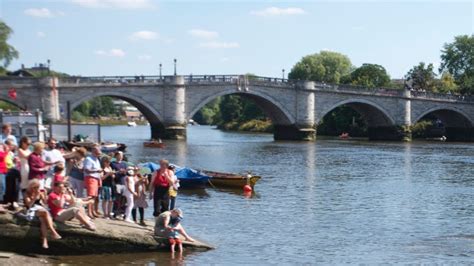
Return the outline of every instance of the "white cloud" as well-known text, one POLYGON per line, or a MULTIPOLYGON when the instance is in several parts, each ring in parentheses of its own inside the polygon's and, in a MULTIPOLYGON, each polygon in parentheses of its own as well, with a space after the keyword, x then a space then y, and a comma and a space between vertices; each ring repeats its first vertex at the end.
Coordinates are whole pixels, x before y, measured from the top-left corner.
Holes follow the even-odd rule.
POLYGON ((65 13, 62 11, 53 11, 47 8, 30 8, 24 10, 24 14, 30 16, 38 18, 51 18, 59 16, 65 16, 65 13))
POLYGON ((45 38, 46 36, 46 34, 44 32, 40 31, 39 30, 36 34, 38 38, 45 38))
POLYGON ((221 60, 219 61, 224 62, 228 62, 230 59, 227 57, 223 57, 219 59, 221 60))
POLYGON ((188 31, 188 33, 194 37, 205 39, 211 39, 216 38, 219 36, 218 32, 214 31, 210 31, 201 29, 193 29, 188 31))
POLYGON ((304 9, 295 7, 282 8, 276 7, 270 7, 260 10, 254 10, 250 12, 250 14, 258 16, 264 16, 266 17, 271 16, 275 16, 296 15, 301 15, 306 13, 304 9))
POLYGON ((49 9, 45 8, 31 8, 24 10, 24 14, 30 16, 40 18, 50 18, 54 17, 54 14, 49 9))
POLYGON ((97 55, 103 56, 118 57, 123 57, 125 56, 125 52, 121 49, 115 48, 105 51, 106 50, 96 50, 95 53, 97 55))
POLYGON ((152 57, 151 55, 143 54, 145 55, 140 55, 136 58, 138 58, 138 60, 143 61, 149 61, 153 58, 152 57))
POLYGON ((235 42, 221 42, 213 41, 211 42, 204 42, 199 44, 200 47, 205 48, 210 48, 215 49, 222 48, 226 49, 231 48, 238 48, 240 47, 239 43, 235 42))
POLYGON ((130 40, 135 40, 133 41, 142 40, 153 40, 158 38, 159 36, 159 34, 155 32, 146 30, 141 30, 143 31, 138 31, 133 33, 129 36, 130 40))
POLYGON ((107 8, 128 9, 140 9, 153 8, 154 6, 151 0, 72 0, 71 2, 80 6, 87 8, 107 8))

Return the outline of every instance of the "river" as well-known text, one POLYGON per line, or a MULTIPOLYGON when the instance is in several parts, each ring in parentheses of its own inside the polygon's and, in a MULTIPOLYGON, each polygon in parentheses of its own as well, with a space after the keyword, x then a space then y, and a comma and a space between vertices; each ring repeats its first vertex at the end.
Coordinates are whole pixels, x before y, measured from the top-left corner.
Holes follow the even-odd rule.
MULTIPOLYGON (((361 263, 474 263, 474 145, 465 143, 344 141, 331 139, 321 139, 315 142, 274 142, 272 135, 224 132, 203 126, 189 126, 187 141, 166 141, 166 150, 143 148, 141 143, 150 136, 149 126, 133 127, 102 127, 103 138, 129 144, 128 152, 134 162, 155 161, 164 157, 177 164, 207 169, 235 172, 251 171, 264 177, 256 186, 254 197, 247 198, 239 191, 217 191, 213 189, 202 191, 181 191, 177 205, 184 210, 185 218, 183 223, 191 234, 216 246, 216 250, 205 252, 186 252, 182 259, 189 264, 262 264, 317 263, 324 264, 361 263)), ((57 258, 59 263, 129 263, 149 265, 178 262, 165 252, 143 254, 99 255, 57 258)))

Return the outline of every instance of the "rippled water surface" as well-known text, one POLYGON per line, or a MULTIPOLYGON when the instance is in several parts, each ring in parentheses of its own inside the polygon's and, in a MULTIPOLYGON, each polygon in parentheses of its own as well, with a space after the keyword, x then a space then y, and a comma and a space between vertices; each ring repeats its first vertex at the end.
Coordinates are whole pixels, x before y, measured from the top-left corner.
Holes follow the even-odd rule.
MULTIPOLYGON (((154 161, 164 157, 177 164, 207 169, 234 172, 252 171, 264 177, 256 186, 256 194, 251 198, 245 198, 240 191, 219 191, 213 190, 181 192, 177 203, 185 212, 184 224, 193 235, 218 247, 214 251, 186 253, 183 258, 186 263, 197 264, 207 263, 230 264, 323 263, 328 264, 351 263, 474 263, 474 144, 417 142, 413 143, 321 140, 314 143, 296 142, 274 142, 271 135, 259 134, 225 133, 205 126, 189 126, 187 142, 169 141, 165 150, 144 148, 141 143, 151 135, 148 127, 140 126, 136 128, 118 127, 104 127, 102 133, 104 138, 128 144, 132 161, 154 161)), ((176 262, 167 252, 141 254, 69 257, 61 258, 63 262, 135 263, 139 264, 176 262)))

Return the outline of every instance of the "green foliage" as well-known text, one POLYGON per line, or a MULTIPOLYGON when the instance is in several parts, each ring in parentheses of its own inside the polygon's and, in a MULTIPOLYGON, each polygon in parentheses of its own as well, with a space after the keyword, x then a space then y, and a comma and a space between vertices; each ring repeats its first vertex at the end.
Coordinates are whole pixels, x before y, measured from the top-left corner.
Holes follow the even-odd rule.
POLYGON ((30 70, 29 72, 35 77, 52 77, 50 76, 57 77, 68 77, 71 75, 64 73, 60 72, 51 70, 36 71, 30 70))
POLYGON ((308 80, 330 83, 340 83, 341 78, 349 73, 352 66, 350 59, 345 55, 339 53, 327 51, 321 51, 320 53, 304 56, 292 69, 288 75, 289 79, 308 80))
POLYGON ((433 127, 433 125, 432 121, 426 120, 422 120, 411 126, 411 131, 413 139, 414 138, 425 138, 427 137, 426 133, 433 127))
POLYGON ((322 122, 318 125, 317 130, 317 134, 320 135, 336 136, 341 134, 343 132, 348 132, 352 136, 366 136, 367 132, 367 126, 365 121, 360 114, 350 107, 346 106, 341 106, 336 108, 332 111, 325 115, 322 122))
POLYGON ((442 93, 457 93, 459 92, 459 88, 456 83, 454 77, 448 72, 444 72, 441 77, 436 87, 435 92, 442 93))
POLYGON ((221 100, 220 96, 209 103, 207 104, 196 113, 193 118, 198 124, 207 125, 213 125, 218 123, 220 119, 219 106, 221 100))
POLYGON ((0 101, 0 109, 1 109, 5 111, 19 111, 20 109, 16 106, 8 102, 4 101, 0 101))
POLYGON ((418 90, 435 91, 436 83, 436 75, 434 72, 434 67, 431 63, 426 66, 424 62, 420 62, 419 64, 415 66, 406 74, 405 78, 410 82, 411 82, 411 86, 414 90, 418 90))
POLYGON ((71 115, 71 119, 74 121, 79 122, 85 122, 87 119, 81 112, 77 111, 73 111, 71 115))
POLYGON ((264 120, 252 119, 240 125, 238 129, 239 131, 256 132, 264 132, 271 133, 273 130, 272 122, 269 120, 264 120))
POLYGON ((85 117, 111 116, 118 115, 118 111, 114 106, 112 97, 102 96, 104 97, 97 97, 90 100, 84 102, 73 110, 85 117))
POLYGON ((8 39, 13 32, 11 28, 2 21, 0 19, 0 62, 2 66, 2 70, 0 72, 5 73, 5 68, 10 64, 12 60, 18 58, 18 51, 12 46, 7 42, 8 39))
POLYGON ((348 75, 344 77, 341 81, 344 83, 361 86, 372 88, 377 87, 387 87, 390 83, 390 77, 383 66, 375 64, 363 64, 362 66, 356 69, 348 75))
POLYGON ((226 96, 219 97, 209 103, 199 110, 193 118, 198 124, 217 125, 219 129, 230 130, 247 131, 258 132, 269 132, 272 130, 271 123, 267 118, 263 111, 257 106, 253 100, 239 95, 224 95, 226 96))
POLYGON ((453 76, 462 93, 470 94, 474 94, 474 34, 469 35, 456 36, 454 42, 445 44, 441 52, 441 63, 439 71, 442 72, 447 71, 453 76))

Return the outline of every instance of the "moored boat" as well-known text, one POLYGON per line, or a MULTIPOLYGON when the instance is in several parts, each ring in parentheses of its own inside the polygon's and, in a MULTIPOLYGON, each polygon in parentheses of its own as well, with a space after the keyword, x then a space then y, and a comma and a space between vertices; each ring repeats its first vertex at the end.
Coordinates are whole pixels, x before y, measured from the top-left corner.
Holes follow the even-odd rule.
MULTIPOLYGON (((207 175, 197 170, 190 168, 186 167, 182 167, 172 164, 175 168, 175 174, 179 180, 179 184, 180 188, 187 189, 196 189, 205 188, 209 182, 210 176, 207 175)), ((143 168, 149 169, 152 173, 156 171, 161 167, 159 165, 153 162, 147 162, 145 163, 140 163, 138 167, 143 168)))
POLYGON ((152 148, 165 148, 166 145, 163 142, 159 141, 154 140, 150 141, 147 141, 143 143, 144 148, 145 147, 152 148))
POLYGON ((195 189, 198 188, 205 188, 208 184, 211 177, 199 171, 186 167, 176 167, 175 173, 179 181, 180 187, 181 188, 195 189))
MULTIPOLYGON (((107 142, 99 143, 102 152, 107 153, 119 151, 125 151, 127 147, 125 144, 121 143, 107 142)), ((69 150, 71 150, 75 147, 83 147, 90 151, 93 146, 99 144, 94 142, 90 141, 63 141, 64 146, 69 150)))
POLYGON ((135 121, 129 121, 128 123, 127 121, 127 126, 130 127, 136 127, 137 125, 135 121))
POLYGON ((339 134, 339 138, 342 139, 347 140, 345 139, 350 139, 351 138, 349 134, 350 133, 344 132, 340 135, 339 134))
POLYGON ((261 178, 262 177, 249 174, 245 175, 241 175, 232 173, 227 173, 211 171, 203 170, 202 173, 211 177, 209 183, 213 186, 217 187, 238 188, 242 188, 246 185, 251 185, 252 189, 261 178))

